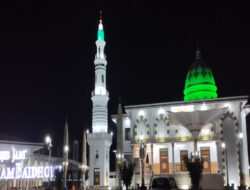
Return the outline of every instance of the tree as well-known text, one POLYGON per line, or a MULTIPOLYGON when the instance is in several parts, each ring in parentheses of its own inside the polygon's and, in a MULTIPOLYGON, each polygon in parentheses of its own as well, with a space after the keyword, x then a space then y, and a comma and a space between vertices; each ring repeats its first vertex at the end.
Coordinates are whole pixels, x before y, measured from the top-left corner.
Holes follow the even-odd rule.
POLYGON ((192 183, 191 189, 194 190, 199 190, 200 188, 200 181, 202 177, 203 163, 201 159, 197 157, 193 157, 189 159, 189 158, 186 157, 185 159, 185 163, 188 171, 189 171, 189 175, 191 179, 191 185, 192 183))
POLYGON ((131 184, 134 171, 135 166, 134 165, 134 164, 126 162, 128 161, 123 161, 123 163, 121 167, 120 168, 121 178, 126 187, 126 190, 128 190, 128 188, 130 185, 131 184))
POLYGON ((61 190, 62 189, 62 185, 63 175, 64 175, 62 170, 57 170, 59 169, 55 170, 55 182, 56 188, 57 190, 61 190))

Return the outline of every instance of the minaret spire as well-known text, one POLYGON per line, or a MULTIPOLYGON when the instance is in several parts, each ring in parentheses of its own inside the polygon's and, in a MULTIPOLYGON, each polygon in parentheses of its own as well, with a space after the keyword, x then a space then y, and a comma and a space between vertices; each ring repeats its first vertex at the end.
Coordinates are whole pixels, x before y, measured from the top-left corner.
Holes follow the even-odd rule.
POLYGON ((102 11, 100 10, 99 24, 100 23, 102 23, 102 11))
POLYGON ((103 40, 104 42, 104 35, 103 24, 102 11, 100 11, 99 23, 98 28, 97 40, 103 40))

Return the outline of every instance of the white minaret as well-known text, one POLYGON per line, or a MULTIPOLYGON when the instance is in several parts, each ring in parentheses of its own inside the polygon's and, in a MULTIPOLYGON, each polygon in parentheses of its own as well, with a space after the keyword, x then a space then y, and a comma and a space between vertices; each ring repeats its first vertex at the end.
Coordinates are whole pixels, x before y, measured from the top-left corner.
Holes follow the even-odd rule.
POLYGON ((94 62, 95 66, 95 88, 92 94, 93 109, 92 114, 92 133, 88 133, 87 140, 90 148, 89 155, 89 172, 90 186, 109 186, 109 156, 110 146, 112 142, 112 136, 107 133, 108 123, 108 112, 107 105, 109 98, 108 92, 106 89, 106 67, 107 63, 105 54, 104 53, 104 48, 106 43, 104 40, 104 33, 101 14, 98 27, 97 39, 96 43, 97 51, 94 62))

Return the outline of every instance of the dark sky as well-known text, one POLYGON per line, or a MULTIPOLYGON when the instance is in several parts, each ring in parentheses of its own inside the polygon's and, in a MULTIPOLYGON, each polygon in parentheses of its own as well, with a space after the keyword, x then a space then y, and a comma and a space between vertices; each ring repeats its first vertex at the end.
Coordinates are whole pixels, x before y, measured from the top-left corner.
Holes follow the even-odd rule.
MULTIPOLYGON (((8 4, 2 4, 0 10, 0 133, 23 138, 28 141, 41 142, 46 134, 51 134, 55 148, 62 144, 65 115, 68 114, 70 129, 70 139, 81 139, 83 129, 91 126, 91 120, 92 104, 90 98, 94 85, 94 57, 96 50, 95 44, 97 29, 99 10, 103 10, 103 15, 108 65, 107 70, 107 86, 110 93, 109 114, 116 114, 119 95, 122 99, 122 103, 126 105, 183 100, 183 91, 186 74, 193 61, 197 42, 199 40, 203 56, 213 72, 218 89, 219 97, 246 95, 250 94, 249 75, 250 56, 249 25, 249 14, 243 8, 225 5, 217 6, 182 4, 173 5, 169 3, 165 4, 154 1, 147 2, 138 0, 120 1, 81 1, 34 1, 30 4, 19 1, 12 1, 8 4)), ((110 125, 113 131, 114 126, 110 125)))

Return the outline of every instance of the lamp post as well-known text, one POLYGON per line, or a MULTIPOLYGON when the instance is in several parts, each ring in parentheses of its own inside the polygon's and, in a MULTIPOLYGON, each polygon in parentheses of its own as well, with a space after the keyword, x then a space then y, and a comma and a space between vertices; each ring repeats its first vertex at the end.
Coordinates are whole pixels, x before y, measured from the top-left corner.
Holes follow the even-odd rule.
MULTIPOLYGON (((49 169, 50 167, 51 153, 52 141, 51 137, 48 135, 45 137, 45 142, 47 145, 49 152, 49 169)), ((48 185, 49 190, 51 187, 50 179, 51 175, 51 173, 49 171, 48 185)))
POLYGON ((238 136, 238 140, 239 156, 239 161, 240 177, 240 186, 237 188, 240 190, 244 190, 246 189, 244 177, 242 169, 242 165, 241 154, 242 150, 241 149, 243 137, 244 136, 242 132, 239 132, 238 136))
POLYGON ((226 144, 227 143, 223 142, 221 144, 222 149, 225 151, 225 155, 226 167, 226 171, 227 183, 227 187, 229 187, 229 182, 228 169, 228 164, 227 155, 226 144))
POLYGON ((142 134, 140 136, 141 145, 140 143, 140 155, 141 161, 142 173, 141 178, 142 176, 141 183, 141 190, 145 190, 146 189, 145 187, 144 172, 144 159, 145 155, 144 150, 144 144, 143 140, 144 138, 142 134))
POLYGON ((67 188, 67 176, 68 162, 68 153, 69 149, 68 145, 65 145, 64 148, 64 152, 66 156, 65 158, 64 165, 64 188, 67 188))
POLYGON ((122 153, 116 153, 116 158, 117 172, 117 181, 118 189, 122 189, 122 182, 120 168, 123 164, 123 162, 124 154, 122 153))

